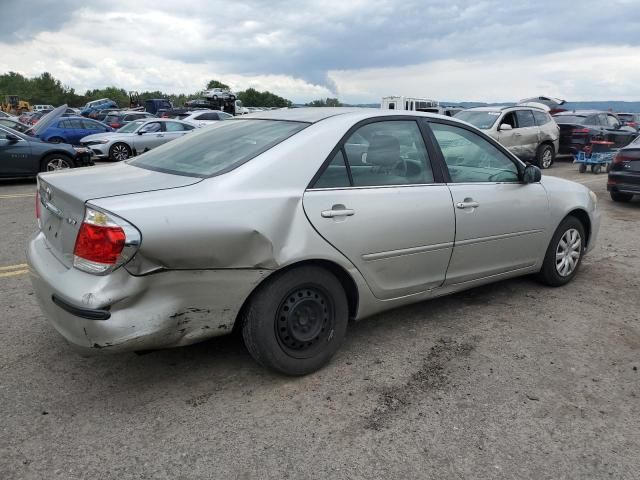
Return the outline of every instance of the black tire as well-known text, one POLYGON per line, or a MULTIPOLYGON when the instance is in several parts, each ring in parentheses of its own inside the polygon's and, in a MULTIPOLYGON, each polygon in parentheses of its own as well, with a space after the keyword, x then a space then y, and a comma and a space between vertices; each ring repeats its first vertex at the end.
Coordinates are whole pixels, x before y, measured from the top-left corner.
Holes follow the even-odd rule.
POLYGON ((618 202, 627 203, 631 201, 633 197, 633 194, 611 191, 610 194, 611 198, 614 202, 618 202))
POLYGON ((550 168, 553 164, 555 158, 555 154, 553 146, 548 144, 543 144, 538 147, 536 155, 536 162, 538 166, 542 169, 546 169, 550 168))
POLYGON ((556 230, 547 249, 541 270, 538 274, 538 279, 543 283, 549 286, 556 287, 564 285, 571 281, 575 276, 579 268, 584 252, 586 238, 583 224, 575 217, 568 215, 560 224, 556 230), (561 274, 559 270, 557 255, 562 251, 561 242, 565 240, 565 235, 572 231, 577 231, 580 242, 578 256, 572 269, 566 274, 561 274))
POLYGON ((53 137, 48 140, 49 143, 55 143, 57 144, 62 143, 66 143, 64 139, 60 137, 53 137))
POLYGON ((285 375, 296 376, 306 375, 319 369, 328 363, 340 346, 345 336, 348 322, 348 307, 346 295, 339 280, 330 272, 322 268, 314 266, 305 266, 275 274, 262 285, 254 293, 244 311, 242 329, 245 344, 250 354, 259 364, 285 375))
POLYGON ((123 161, 129 159, 132 155, 132 151, 130 147, 126 144, 121 142, 117 142, 110 147, 109 152, 109 159, 112 161, 123 161))
POLYGON ((42 160, 40 166, 40 172, 56 171, 58 170, 74 168, 75 166, 74 160, 70 157, 64 154, 60 153, 55 153, 45 156, 42 160))
POLYGON ((587 168, 586 164, 582 163, 581 163, 579 167, 579 172, 581 173, 585 173, 587 169, 587 168))
POLYGON ((601 169, 602 169, 601 165, 597 164, 591 167, 591 170, 593 174, 597 174, 601 173, 601 169))

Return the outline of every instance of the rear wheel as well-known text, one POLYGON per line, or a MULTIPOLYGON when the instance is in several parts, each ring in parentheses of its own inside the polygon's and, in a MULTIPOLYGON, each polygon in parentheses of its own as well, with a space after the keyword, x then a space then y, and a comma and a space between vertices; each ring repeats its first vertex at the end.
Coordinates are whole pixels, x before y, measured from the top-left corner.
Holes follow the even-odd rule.
POLYGON ((587 169, 587 168, 586 164, 582 163, 581 163, 579 167, 579 172, 581 173, 585 173, 587 169))
POLYGON ((243 338, 248 351, 257 362, 266 367, 286 375, 298 376, 314 372, 326 364, 338 349, 345 335, 348 322, 348 308, 346 295, 339 281, 333 274, 322 268, 313 266, 304 266, 287 271, 281 274, 277 273, 255 292, 247 305, 243 320, 243 338))
POLYGON ((539 146, 537 153, 537 163, 540 168, 545 169, 549 168, 552 166, 554 159, 554 147, 548 144, 543 144, 539 146))
POLYGON ((580 265, 585 245, 586 238, 583 225, 576 217, 568 216, 561 223, 558 227, 548 247, 543 263, 542 267, 538 275, 539 280, 550 286, 561 286, 571 281, 576 274, 580 265))
POLYGON ((622 202, 626 203, 631 201, 633 197, 633 194, 624 193, 612 191, 611 190, 610 195, 612 200, 616 202, 622 202))
POLYGON ((121 143, 114 143, 109 150, 109 159, 116 161, 122 161, 126 160, 131 157, 132 152, 130 147, 127 144, 119 142, 121 143))
POLYGON ((596 165, 592 165, 591 169, 592 173, 597 174, 601 173, 601 169, 602 169, 601 165, 597 164, 596 165))
POLYGON ((46 156, 42 159, 40 171, 43 172, 54 171, 72 168, 75 166, 74 161, 69 157, 63 154, 54 153, 46 156))

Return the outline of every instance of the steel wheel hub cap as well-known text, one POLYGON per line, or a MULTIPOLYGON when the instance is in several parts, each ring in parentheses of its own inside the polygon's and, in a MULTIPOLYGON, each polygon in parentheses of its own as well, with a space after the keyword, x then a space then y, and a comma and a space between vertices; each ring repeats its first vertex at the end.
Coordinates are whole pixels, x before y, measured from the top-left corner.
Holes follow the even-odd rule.
POLYGON ((278 309, 275 324, 276 332, 279 342, 287 352, 294 355, 308 353, 320 345, 322 340, 327 338, 333 326, 333 306, 329 297, 322 289, 314 287, 305 287, 292 290, 283 301, 278 309))
POLYGON ((575 229, 568 229, 561 238, 556 250, 556 269, 559 274, 564 277, 571 275, 577 266, 581 255, 582 243, 580 233, 575 229))
POLYGON ((543 166, 548 167, 551 163, 552 159, 552 155, 550 150, 547 149, 544 153, 543 155, 543 159, 542 160, 543 166))

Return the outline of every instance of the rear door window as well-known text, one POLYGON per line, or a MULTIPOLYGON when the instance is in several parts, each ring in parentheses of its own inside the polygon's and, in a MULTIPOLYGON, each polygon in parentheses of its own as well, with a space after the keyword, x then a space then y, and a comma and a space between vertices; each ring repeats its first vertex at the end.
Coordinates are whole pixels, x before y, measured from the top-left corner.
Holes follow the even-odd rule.
POLYGON ((539 127, 548 123, 552 120, 550 116, 546 113, 541 111, 533 111, 533 115, 536 122, 539 127))
POLYGON ((534 127, 536 126, 533 114, 530 110, 518 110, 515 112, 517 117, 518 127, 521 128, 534 127))

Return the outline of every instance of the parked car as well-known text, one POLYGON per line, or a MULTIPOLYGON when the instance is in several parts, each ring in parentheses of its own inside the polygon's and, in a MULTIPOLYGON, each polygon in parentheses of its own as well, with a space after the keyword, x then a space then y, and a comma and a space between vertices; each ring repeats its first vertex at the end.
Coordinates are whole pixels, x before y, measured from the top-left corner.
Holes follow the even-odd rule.
POLYGON ((10 117, 6 118, 0 116, 0 125, 7 127, 22 133, 26 133, 31 127, 31 126, 23 124, 17 120, 10 117))
POLYGON ((47 105, 37 104, 39 105, 34 105, 33 104, 32 109, 34 112, 45 111, 52 111, 55 107, 52 105, 47 105))
POLYGON ((38 172, 42 172, 92 165, 90 152, 85 148, 76 148, 66 144, 51 144, 29 136, 0 124, 0 177, 34 177, 38 172))
POLYGON ((91 135, 81 139, 81 145, 89 147, 96 159, 107 159, 113 161, 121 161, 145 152, 170 141, 181 137, 195 128, 192 124, 176 120, 154 118, 137 120, 130 122, 115 132, 91 135))
POLYGON ((225 120, 233 119, 234 116, 224 112, 217 110, 197 110, 193 112, 191 112, 185 117, 181 119, 188 123, 190 123, 197 127, 201 127, 218 122, 218 121, 225 120))
MULTIPOLYGON (((181 120, 190 115, 196 109, 186 108, 173 108, 173 109, 162 111, 158 117, 163 118, 176 119, 181 120)), ((198 109, 199 110, 205 110, 203 109, 198 109)))
POLYGON ((145 101, 145 110, 150 113, 156 115, 163 111, 169 110, 173 108, 172 104, 166 99, 149 99, 145 101))
POLYGON ((620 121, 622 126, 632 127, 636 132, 640 130, 640 113, 617 113, 617 116, 620 121))
POLYGON ((112 113, 120 111, 120 109, 114 108, 110 108, 108 109, 100 110, 93 113, 92 113, 90 118, 100 122, 103 122, 106 117, 112 113))
POLYGON ((591 110, 576 110, 557 113, 553 116, 560 128, 560 154, 575 154, 590 146, 592 141, 603 141, 610 142, 611 148, 620 148, 626 146, 638 135, 634 128, 622 126, 616 115, 610 112, 591 110))
POLYGON ((544 169, 551 167, 559 147, 559 129, 557 125, 546 111, 537 108, 518 106, 506 106, 502 107, 478 107, 465 110, 456 114, 455 118, 465 121, 479 128, 507 148, 522 160, 531 162, 544 169))
POLYGON ((627 202, 631 201, 634 195, 640 195, 640 137, 637 137, 633 142, 619 150, 610 166, 607 184, 607 188, 613 201, 618 202, 627 202))
POLYGON ((240 329, 250 353, 260 364, 289 375, 305 375, 325 365, 343 342, 349 319, 357 320, 384 310, 519 275, 536 274, 547 285, 560 286, 574 279, 583 255, 594 246, 600 223, 596 196, 585 186, 541 173, 535 165, 526 165, 482 131, 455 119, 423 113, 365 109, 305 108, 264 112, 203 129, 126 162, 77 175, 70 173, 39 176, 39 231, 30 241, 27 254, 35 294, 46 317, 68 341, 87 351, 113 352, 185 345, 240 329), (50 212, 61 211, 61 219, 50 212))
POLYGON ((78 116, 66 117, 64 111, 50 118, 46 125, 40 125, 41 121, 32 129, 33 135, 47 142, 54 143, 68 143, 77 146, 82 138, 92 134, 110 132, 114 131, 112 128, 94 120, 78 116))
POLYGON ((135 111, 115 111, 107 114, 101 122, 105 124, 116 130, 129 123, 132 121, 141 119, 156 118, 153 114, 147 112, 135 111))
POLYGON ((27 112, 21 114, 18 118, 19 122, 29 125, 34 125, 45 115, 52 110, 39 110, 41 111, 27 112))
POLYGON ((226 102, 232 102, 236 100, 236 95, 227 89, 219 88, 213 88, 211 89, 205 90, 202 94, 205 98, 209 98, 215 100, 222 100, 226 102))
POLYGON ((530 106, 537 107, 541 105, 545 107, 543 108, 552 115, 557 112, 564 111, 562 107, 566 102, 565 100, 552 97, 540 96, 520 100, 517 105, 524 106, 530 106))
POLYGON ((118 109, 118 106, 116 102, 108 98, 104 98, 93 101, 87 102, 81 110, 81 115, 87 117, 91 118, 95 118, 97 112, 102 111, 106 109, 118 109))

